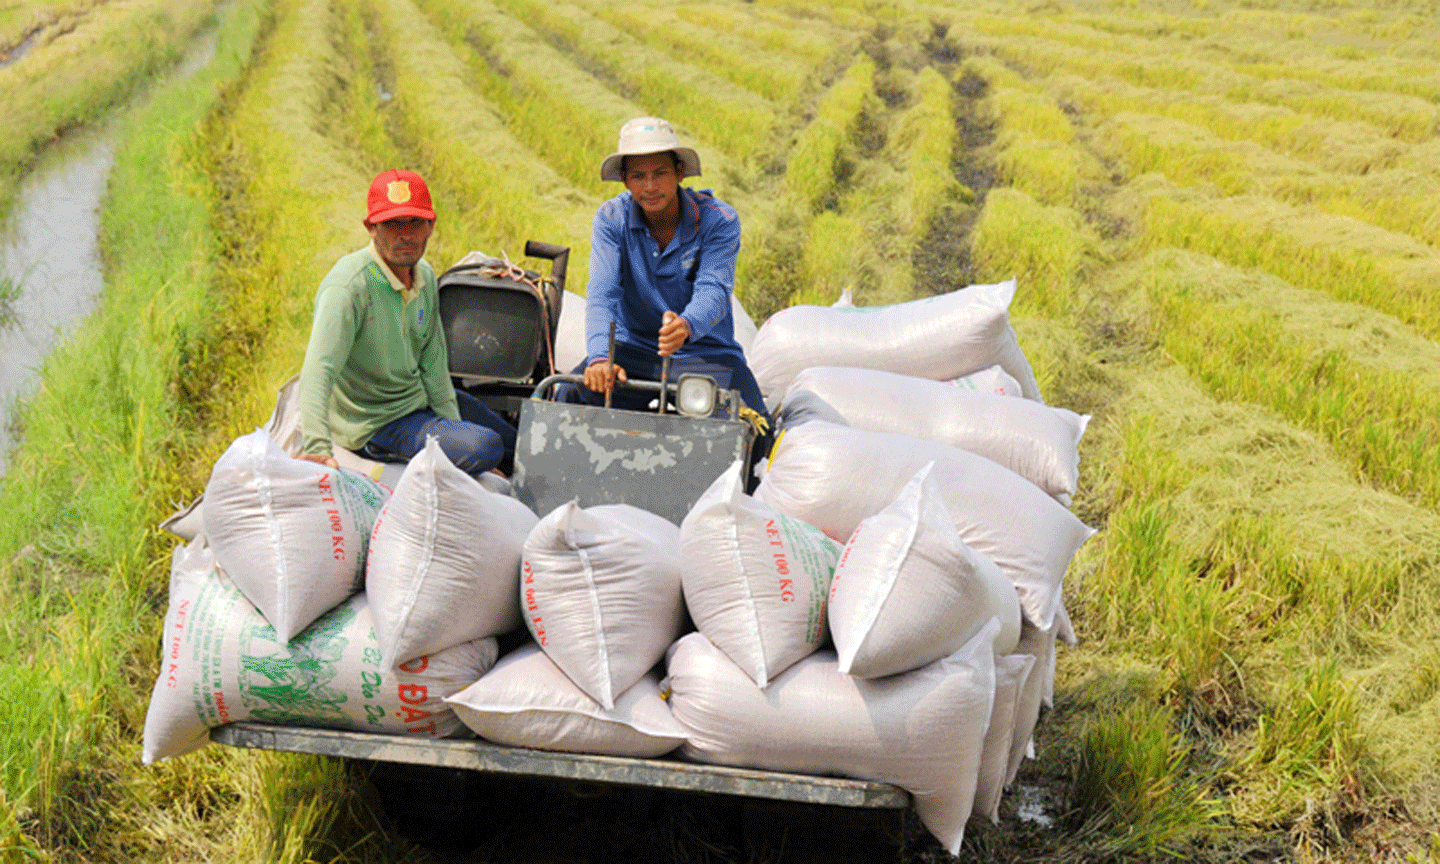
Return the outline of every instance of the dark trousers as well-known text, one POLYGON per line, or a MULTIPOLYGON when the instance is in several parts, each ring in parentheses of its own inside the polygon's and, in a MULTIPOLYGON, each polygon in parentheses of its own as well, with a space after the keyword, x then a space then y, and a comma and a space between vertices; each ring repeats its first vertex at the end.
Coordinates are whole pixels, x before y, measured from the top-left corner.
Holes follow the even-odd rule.
POLYGON ((516 440, 516 429, 496 413, 467 392, 457 389, 456 394, 461 420, 451 420, 440 416, 428 409, 422 409, 386 424, 374 433, 359 455, 373 459, 391 456, 408 461, 425 448, 427 437, 434 435, 446 457, 458 468, 468 474, 477 475, 498 467, 507 472, 513 463, 516 440))

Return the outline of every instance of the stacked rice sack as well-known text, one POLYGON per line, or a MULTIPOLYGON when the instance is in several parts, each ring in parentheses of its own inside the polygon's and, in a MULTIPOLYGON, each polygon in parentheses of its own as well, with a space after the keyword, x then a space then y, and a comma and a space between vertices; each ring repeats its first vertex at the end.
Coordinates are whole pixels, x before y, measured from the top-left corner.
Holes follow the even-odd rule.
POLYGON ((742 627, 762 606, 757 590, 778 578, 748 565, 742 527, 712 528, 708 547, 697 546, 690 533, 713 489, 682 526, 682 546, 697 578, 700 560, 733 561, 729 572, 752 573, 750 592, 729 590, 731 624, 722 627, 691 608, 699 631, 676 642, 668 657, 672 713, 690 732, 681 753, 688 758, 739 766, 853 776, 893 783, 912 792, 918 816, 949 850, 957 851, 971 812, 997 818, 1000 798, 1030 748, 1035 721, 1052 694, 1056 638, 1071 638, 1061 586, 1071 558, 1093 532, 1067 509, 1078 480, 1078 444, 1089 418, 1045 405, 1007 317, 1013 281, 884 308, 798 307, 779 312, 762 326, 747 356, 779 419, 779 433, 752 499, 726 498, 735 527, 746 512, 809 527, 842 545, 825 597, 826 640, 809 642, 800 618, 742 640, 742 627), (781 656, 781 661, 757 667, 757 644, 762 657, 781 656))
POLYGON ((498 636, 518 626, 519 549, 537 519, 522 503, 489 491, 449 463, 434 442, 409 463, 393 491, 359 473, 294 459, 264 430, 238 438, 216 462, 200 506, 204 529, 175 554, 161 668, 148 708, 142 759, 147 763, 186 753, 207 742, 209 729, 232 721, 251 720, 429 737, 470 734, 444 699, 469 686, 497 662, 498 636))
POLYGON ((1007 318, 1012 281, 881 309, 800 307, 773 316, 755 336, 750 361, 777 408, 779 433, 753 495, 739 461, 714 481, 678 526, 635 506, 568 504, 540 515, 456 470, 433 443, 406 467, 392 493, 359 477, 291 459, 259 433, 220 459, 205 496, 205 535, 177 555, 164 661, 147 721, 145 761, 191 750, 215 724, 246 718, 408 734, 474 734, 497 744, 612 756, 679 758, 767 770, 840 775, 891 783, 912 792, 922 822, 954 853, 973 811, 996 819, 1002 794, 1028 753, 1038 714, 1052 696, 1057 638, 1072 639, 1061 586, 1070 560, 1092 532, 1067 509, 1078 479, 1077 448, 1088 418, 1045 404, 1007 318), (524 643, 497 660, 497 638, 508 633, 524 643), (194 636, 201 621, 223 623, 215 636, 194 636))

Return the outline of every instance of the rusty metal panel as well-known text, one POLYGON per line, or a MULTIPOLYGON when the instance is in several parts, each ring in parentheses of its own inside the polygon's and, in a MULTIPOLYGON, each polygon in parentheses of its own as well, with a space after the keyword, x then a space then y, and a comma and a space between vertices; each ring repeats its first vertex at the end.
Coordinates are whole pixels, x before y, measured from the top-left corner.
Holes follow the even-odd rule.
POLYGON ((543 516, 574 498, 583 507, 624 502, 653 512, 679 525, 701 494, 737 459, 747 459, 754 433, 749 425, 740 421, 620 410, 532 399, 521 405, 512 487, 514 496, 543 516))
POLYGON ((563 753, 502 746, 479 740, 439 740, 255 723, 234 723, 211 730, 211 740, 237 747, 328 755, 339 757, 601 783, 731 795, 814 804, 863 808, 903 809, 912 803, 908 793, 890 784, 842 778, 780 773, 661 759, 647 759, 563 753))

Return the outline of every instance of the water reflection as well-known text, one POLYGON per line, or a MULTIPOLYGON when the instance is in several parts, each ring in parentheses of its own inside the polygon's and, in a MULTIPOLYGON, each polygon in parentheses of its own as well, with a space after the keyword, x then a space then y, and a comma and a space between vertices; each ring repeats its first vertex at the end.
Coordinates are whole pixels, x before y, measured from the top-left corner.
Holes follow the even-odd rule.
POLYGON ((0 427, 0 474, 13 442, 12 408, 16 400, 33 391, 44 356, 93 309, 104 285, 97 244, 98 208, 113 159, 113 135, 107 130, 75 133, 46 153, 37 169, 22 183, 10 221, 10 233, 0 250, 0 276, 15 288, 8 319, 0 328, 0 405, 5 421, 0 427))
MULTIPOLYGON (((35 170, 22 181, 0 250, 0 290, 0 297, 14 295, 0 311, 0 476, 4 473, 10 450, 16 441, 12 410, 16 402, 34 391, 44 359, 55 345, 95 309, 104 285, 98 247, 98 212, 114 156, 114 123, 72 131, 43 154, 35 170)), ((169 80, 184 80, 205 66, 215 55, 218 31, 212 25, 195 38, 169 80)), ((216 6, 217 16, 228 14, 228 2, 216 6)), ((19 58, 12 50, 11 62, 19 58)))

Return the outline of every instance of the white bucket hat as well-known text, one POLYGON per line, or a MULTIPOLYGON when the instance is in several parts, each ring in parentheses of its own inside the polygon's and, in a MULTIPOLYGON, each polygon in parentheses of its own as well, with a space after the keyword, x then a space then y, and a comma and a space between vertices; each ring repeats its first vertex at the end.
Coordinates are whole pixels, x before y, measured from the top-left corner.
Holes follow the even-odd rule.
POLYGON ((601 167, 601 180, 606 181, 623 181, 622 164, 624 156, 646 155, 671 151, 682 161, 685 177, 699 176, 701 172, 699 157, 695 150, 679 145, 678 137, 672 126, 662 118, 642 117, 627 121, 621 128, 616 152, 606 158, 601 167))

